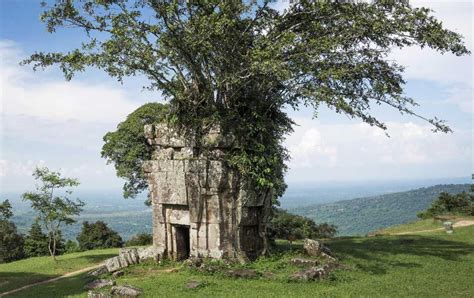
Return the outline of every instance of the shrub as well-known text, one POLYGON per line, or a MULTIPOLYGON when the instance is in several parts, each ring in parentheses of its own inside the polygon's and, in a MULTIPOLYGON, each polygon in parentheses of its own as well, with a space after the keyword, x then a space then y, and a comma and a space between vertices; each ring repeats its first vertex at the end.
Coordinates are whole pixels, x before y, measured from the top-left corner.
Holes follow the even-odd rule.
POLYGON ((99 248, 104 248, 121 247, 123 243, 122 239, 119 234, 108 227, 107 224, 102 221, 98 221, 94 223, 90 223, 85 221, 82 228, 81 232, 76 238, 79 244, 79 248, 82 250, 89 250, 99 248))
POLYGON ((151 245, 153 242, 153 238, 151 234, 144 233, 140 233, 134 236, 126 242, 126 246, 138 246, 151 245))
POLYGON ((312 220, 306 217, 292 214, 284 210, 278 209, 274 209, 274 215, 270 223, 270 232, 273 237, 290 240, 291 241, 298 239, 309 238, 332 238, 337 232, 336 226, 327 223, 317 224, 312 220))
POLYGON ((0 220, 0 263, 10 262, 16 260, 22 259, 24 256, 24 252, 23 245, 24 241, 23 236, 19 233, 17 231, 15 224, 9 221, 4 220, 0 220))
POLYGON ((65 244, 65 249, 66 253, 71 253, 80 251, 80 250, 79 246, 77 242, 73 240, 67 240, 67 242, 65 244))
POLYGON ((474 195, 469 194, 466 192, 464 192, 452 195, 443 191, 438 197, 431 205, 427 210, 418 213, 417 216, 420 218, 431 218, 436 216, 447 215, 467 215, 474 216, 474 195))

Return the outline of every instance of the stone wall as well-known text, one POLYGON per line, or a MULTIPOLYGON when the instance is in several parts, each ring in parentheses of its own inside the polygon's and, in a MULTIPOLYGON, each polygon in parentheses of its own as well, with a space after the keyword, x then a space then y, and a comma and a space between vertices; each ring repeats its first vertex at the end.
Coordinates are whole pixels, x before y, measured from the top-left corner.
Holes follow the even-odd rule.
POLYGON ((162 124, 145 126, 145 133, 149 142, 154 148, 152 160, 145 163, 143 169, 147 172, 153 211, 153 234, 154 246, 162 248, 170 258, 181 259, 189 256, 237 259, 244 261, 256 257, 266 249, 266 225, 271 204, 271 193, 256 194, 243 184, 237 171, 228 167, 223 157, 233 144, 230 136, 223 137, 218 129, 213 129, 197 144, 194 134, 175 131, 162 124))

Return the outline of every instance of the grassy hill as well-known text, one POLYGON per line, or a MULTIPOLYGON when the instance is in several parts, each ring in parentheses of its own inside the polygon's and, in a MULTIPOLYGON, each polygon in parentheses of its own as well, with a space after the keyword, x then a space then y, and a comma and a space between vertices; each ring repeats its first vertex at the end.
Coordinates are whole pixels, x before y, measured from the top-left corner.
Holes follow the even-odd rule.
POLYGON ((418 212, 426 209, 431 203, 438 196, 440 192, 457 193, 470 190, 470 184, 453 184, 451 185, 439 185, 408 191, 369 197, 340 201, 332 203, 314 205, 289 210, 290 212, 308 217, 319 223, 324 222, 335 224, 339 230, 339 235, 363 235, 376 230, 395 225, 406 223, 415 220, 418 212))
MULTIPOLYGON (((383 297, 470 297, 474 291, 472 279, 474 275, 474 226, 455 228, 455 234, 449 235, 442 231, 396 236, 386 235, 374 237, 347 237, 332 239, 327 244, 344 265, 324 280, 311 282, 290 282, 286 276, 302 268, 288 266, 288 259, 300 255, 301 244, 291 252, 283 251, 288 248, 286 242, 280 242, 279 247, 281 252, 244 266, 262 273, 260 277, 249 279, 234 279, 218 272, 213 274, 198 272, 180 263, 169 262, 142 264, 127 268, 125 275, 115 280, 120 285, 133 285, 145 291, 143 297, 309 297, 325 296, 344 297, 350 296, 383 297), (195 289, 187 289, 186 284, 190 281, 198 281, 202 285, 195 289)), ((34 287, 17 293, 14 297, 87 297, 83 288, 87 281, 86 274, 81 274, 49 284, 34 287)), ((10 276, 13 272, 27 280, 45 273, 38 269, 39 257, 12 263, 0 265, 0 292, 5 289, 4 278, 10 276)), ((91 251, 81 255, 74 255, 73 259, 100 258, 102 251, 91 251)), ((395 231, 417 231, 421 222, 397 227, 395 231)), ((51 272, 51 266, 44 266, 44 272, 51 272)), ((428 220, 423 225, 432 225, 428 220)), ((62 266, 60 260, 57 266, 62 266)))
POLYGON ((57 257, 58 262, 54 262, 49 256, 39 257, 35 257, 4 264, 0 264, 0 293, 15 289, 29 284, 42 281, 60 276, 66 273, 71 272, 95 265, 118 254, 118 248, 102 249, 61 255, 57 257))

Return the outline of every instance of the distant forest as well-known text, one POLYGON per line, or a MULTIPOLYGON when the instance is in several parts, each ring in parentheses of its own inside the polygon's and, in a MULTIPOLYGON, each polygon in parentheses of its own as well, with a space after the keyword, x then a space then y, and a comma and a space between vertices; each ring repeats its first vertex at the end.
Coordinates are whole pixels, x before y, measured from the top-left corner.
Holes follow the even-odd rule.
POLYGON ((291 209, 289 211, 296 214, 308 217, 319 223, 326 222, 338 226, 338 235, 364 235, 379 229, 416 220, 418 220, 416 214, 421 211, 426 209, 437 196, 442 192, 447 192, 453 194, 470 190, 470 184, 452 184, 448 185, 439 185, 408 191, 382 195, 314 205, 291 209))
MULTIPOLYGON (((325 222, 334 224, 338 227, 339 235, 361 235, 384 227, 416 220, 416 213, 427 208, 440 192, 445 191, 451 193, 456 193, 469 190, 470 184, 458 184, 454 185, 440 185, 403 192, 361 198, 308 206, 288 210, 292 213, 309 217, 319 223, 325 222)), ((78 195, 86 200, 87 204, 83 213, 77 218, 78 222, 63 229, 63 235, 65 239, 74 239, 81 229, 83 221, 94 222, 101 219, 108 224, 110 228, 116 231, 126 240, 139 233, 152 233, 151 209, 143 204, 143 198, 135 200, 123 200, 119 195, 106 194, 102 196, 90 195, 78 195)), ((27 233, 34 220, 34 214, 26 203, 13 199, 14 206, 17 206, 13 220, 21 233, 27 233)), ((309 196, 310 192, 304 195, 309 196)))

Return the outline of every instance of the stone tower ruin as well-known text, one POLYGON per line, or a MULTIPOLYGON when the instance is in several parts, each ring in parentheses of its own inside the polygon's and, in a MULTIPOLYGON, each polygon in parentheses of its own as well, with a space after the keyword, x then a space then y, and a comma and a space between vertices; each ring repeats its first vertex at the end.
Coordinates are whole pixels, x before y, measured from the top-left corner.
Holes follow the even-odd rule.
POLYGON ((221 135, 220 130, 215 128, 201 138, 198 144, 193 134, 181 134, 164 124, 145 125, 145 135, 153 149, 152 160, 145 162, 143 168, 147 175, 152 204, 153 220, 153 245, 170 258, 180 260, 190 257, 205 257, 233 259, 243 261, 256 257, 266 250, 266 226, 271 205, 271 190, 264 194, 257 194, 243 183, 238 172, 228 167, 222 158, 232 146, 232 138, 221 135))

